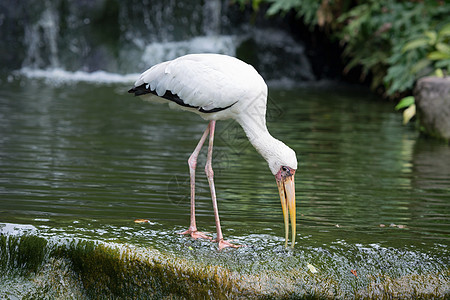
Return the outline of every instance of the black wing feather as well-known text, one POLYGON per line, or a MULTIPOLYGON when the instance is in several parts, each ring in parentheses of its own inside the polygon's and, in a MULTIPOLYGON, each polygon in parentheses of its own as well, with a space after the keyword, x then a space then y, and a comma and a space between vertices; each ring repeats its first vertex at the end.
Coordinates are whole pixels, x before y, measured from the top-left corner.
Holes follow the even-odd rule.
POLYGON ((129 93, 134 93, 135 96, 139 96, 151 93, 157 96, 168 100, 174 102, 179 105, 185 107, 194 108, 199 110, 200 112, 205 113, 212 113, 221 111, 229 108, 234 105, 237 101, 230 105, 226 107, 215 108, 208 110, 203 109, 202 107, 194 106, 188 104, 183 101, 177 94, 173 94, 171 91, 167 90, 164 95, 161 96, 157 95, 156 91, 152 91, 149 87, 149 85, 144 83, 145 84, 139 85, 141 86, 131 88, 128 92, 129 93))

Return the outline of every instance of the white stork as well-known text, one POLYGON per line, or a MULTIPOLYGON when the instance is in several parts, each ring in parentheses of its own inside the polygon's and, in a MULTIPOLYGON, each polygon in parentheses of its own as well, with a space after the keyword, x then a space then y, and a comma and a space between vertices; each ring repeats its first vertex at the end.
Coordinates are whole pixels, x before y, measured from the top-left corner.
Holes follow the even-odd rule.
POLYGON ((231 118, 237 121, 242 127, 251 143, 267 162, 272 173, 276 179, 282 206, 285 226, 286 246, 288 241, 289 227, 289 214, 292 228, 292 248, 295 244, 296 228, 296 216, 294 175, 297 168, 297 160, 295 152, 283 143, 271 136, 267 128, 265 119, 267 98, 267 86, 262 78, 252 66, 236 58, 224 55, 214 54, 191 54, 155 65, 143 73, 128 92, 147 100, 159 103, 168 103, 171 108, 177 107, 198 114, 209 123, 194 151, 188 159, 190 174, 191 204, 189 229, 180 234, 188 234, 194 239, 199 238, 212 239, 204 233, 197 231, 195 216, 195 173, 198 155, 209 133, 209 144, 205 169, 210 188, 217 231, 216 241, 220 250, 225 247, 239 247, 224 240, 221 229, 213 178, 212 159, 213 142, 216 121, 231 118))

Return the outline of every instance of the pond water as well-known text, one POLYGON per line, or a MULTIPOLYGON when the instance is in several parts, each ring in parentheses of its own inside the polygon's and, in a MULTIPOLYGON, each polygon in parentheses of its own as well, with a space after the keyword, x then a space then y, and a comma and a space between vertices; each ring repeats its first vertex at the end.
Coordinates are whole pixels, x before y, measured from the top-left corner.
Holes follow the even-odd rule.
MULTIPOLYGON (((98 85, 80 82, 57 84, 43 80, 9 76, 1 79, 0 100, 0 218, 3 236, 8 234, 8 224, 32 225, 33 231, 44 237, 73 239, 80 238, 153 248, 207 263, 218 264, 243 272, 282 268, 310 264, 329 274, 343 274, 338 280, 351 281, 350 267, 367 274, 407 275, 411 273, 448 273, 450 230, 450 148, 436 141, 420 137, 411 126, 401 126, 401 114, 394 112, 392 103, 384 102, 364 89, 333 83, 319 83, 291 88, 271 87, 268 105, 268 127, 273 135, 297 151, 300 165, 296 175, 297 210, 297 244, 295 249, 285 252, 282 213, 276 183, 265 162, 253 148, 238 125, 230 120, 218 122, 213 163, 220 216, 225 237, 248 247, 217 253, 214 243, 193 240, 176 234, 189 226, 189 177, 187 160, 208 123, 195 115, 170 109, 164 105, 152 105, 126 94, 131 83, 98 85), (151 223, 135 224, 134 219, 148 219, 151 223), (284 261, 287 252, 290 259, 284 261)), ((203 173, 206 155, 204 150, 200 156, 197 180, 197 225, 200 230, 216 233, 207 181, 203 173)))

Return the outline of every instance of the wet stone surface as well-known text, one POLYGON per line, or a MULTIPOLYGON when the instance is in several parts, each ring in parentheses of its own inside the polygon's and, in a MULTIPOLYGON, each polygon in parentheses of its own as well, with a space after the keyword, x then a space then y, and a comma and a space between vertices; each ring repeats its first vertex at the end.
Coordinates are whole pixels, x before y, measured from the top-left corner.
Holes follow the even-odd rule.
POLYGON ((50 239, 21 233, 21 225, 3 224, 0 246, 3 261, 7 261, 9 266, 2 266, 7 276, 1 287, 2 297, 14 296, 37 298, 45 297, 84 298, 136 297, 141 298, 181 297, 192 298, 265 298, 269 297, 282 298, 296 297, 343 298, 355 297, 368 298, 396 297, 400 298, 443 297, 448 294, 450 287, 448 279, 449 273, 445 265, 448 261, 413 250, 402 250, 382 247, 375 245, 348 245, 341 243, 327 247, 301 247, 291 251, 280 247, 262 252, 250 247, 219 253, 215 250, 205 247, 205 243, 191 242, 187 249, 180 252, 163 252, 150 248, 137 247, 127 244, 109 243, 69 238, 59 239, 54 237, 50 239), (45 252, 44 256, 35 257, 34 252, 45 252), (16 234, 10 234, 13 226, 16 234))
POLYGON ((450 141, 450 78, 426 77, 418 80, 415 90, 415 95, 418 117, 424 132, 429 135, 443 140, 450 141))

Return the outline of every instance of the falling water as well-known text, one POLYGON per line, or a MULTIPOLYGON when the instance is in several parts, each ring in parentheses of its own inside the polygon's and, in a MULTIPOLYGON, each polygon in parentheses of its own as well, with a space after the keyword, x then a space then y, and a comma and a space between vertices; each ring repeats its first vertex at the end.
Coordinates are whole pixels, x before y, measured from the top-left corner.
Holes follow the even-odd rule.
POLYGON ((24 42, 26 51, 26 56, 22 65, 32 68, 44 68, 42 67, 56 68, 60 67, 58 48, 57 44, 59 27, 59 17, 54 8, 49 5, 49 0, 44 3, 45 9, 40 16, 37 22, 26 27, 25 30, 24 42))
MULTIPOLYGON (((22 20, 23 26, 21 49, 17 49, 17 54, 24 53, 21 64, 22 74, 29 76, 55 76, 54 70, 70 72, 89 72, 102 71, 121 74, 140 72, 157 63, 190 53, 208 52, 242 56, 255 66, 267 80, 282 80, 288 78, 294 82, 315 80, 302 44, 294 40, 285 32, 272 26, 249 26, 248 16, 236 6, 231 6, 228 1, 221 0, 207 1, 137 1, 133 3, 109 0, 100 0, 83 3, 72 1, 44 1, 29 0, 16 3, 17 14, 6 13, 5 23, 11 23, 22 17, 20 13, 31 16, 22 20)), ((5 35, 11 34, 6 30, 5 35)))

